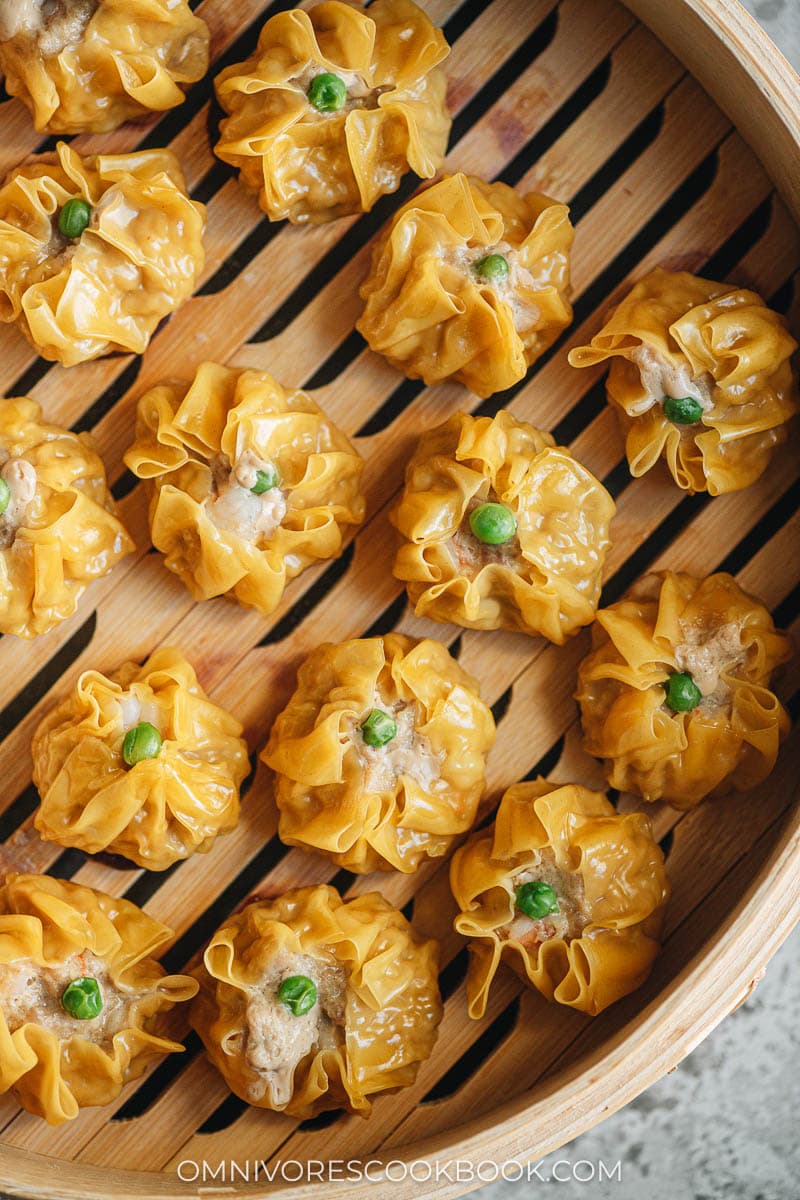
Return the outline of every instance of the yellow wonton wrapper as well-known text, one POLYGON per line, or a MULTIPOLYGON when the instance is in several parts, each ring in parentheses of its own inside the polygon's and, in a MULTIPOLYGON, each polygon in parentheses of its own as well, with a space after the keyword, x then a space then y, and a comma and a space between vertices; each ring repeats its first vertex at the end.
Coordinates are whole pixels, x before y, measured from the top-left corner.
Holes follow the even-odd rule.
POLYGON ((81 1108, 112 1103, 125 1083, 139 1076, 154 1057, 184 1050, 183 1045, 156 1033, 160 1014, 197 994, 196 980, 184 975, 167 975, 151 955, 172 938, 172 931, 141 911, 136 905, 77 884, 45 876, 9 875, 0 889, 0 1092, 12 1091, 24 1108, 55 1125, 75 1118, 81 1108), (56 969, 68 959, 88 952, 101 960, 111 982, 123 994, 130 992, 130 1005, 118 1030, 106 1041, 93 1041, 86 1027, 96 1022, 74 1020, 75 1034, 66 1038, 44 1024, 28 1020, 11 1031, 3 1008, 4 978, 11 964, 28 959, 32 969, 56 969))
POLYGON ((467 985, 468 1011, 473 1019, 484 1016, 490 987, 502 958, 549 1000, 594 1015, 638 987, 647 979, 660 948, 659 937, 669 890, 662 853, 654 839, 648 818, 641 813, 618 814, 605 796, 578 785, 555 785, 541 778, 534 782, 517 784, 504 793, 493 825, 476 833, 454 854, 450 873, 451 887, 460 911, 454 922, 455 930, 471 940, 467 985), (528 947, 512 937, 503 938, 498 931, 516 916, 513 875, 534 861, 531 852, 551 848, 558 869, 581 876, 588 922, 578 938, 553 937, 528 947))
MULTIPOLYGON (((471 827, 484 785, 485 759, 494 739, 495 727, 491 712, 479 698, 477 684, 439 643, 429 639, 417 641, 395 633, 386 636, 322 645, 300 667, 297 690, 275 722, 261 759, 276 772, 275 798, 280 812, 279 834, 284 843, 322 852, 347 869, 357 873, 393 869, 411 873, 426 859, 445 854, 454 836, 471 827), (429 779, 416 777, 399 768, 395 778, 369 791, 368 768, 362 761, 361 725, 375 707, 385 710, 397 703, 414 707, 414 733, 438 760, 437 774, 429 779)), ((409 761, 423 758, 419 745, 408 756, 409 761)))
POLYGON ((43 421, 41 407, 30 398, 0 399, 0 476, 12 487, 12 498, 21 485, 31 497, 21 509, 12 501, 0 519, 0 633, 10 633, 29 638, 43 633, 75 612, 78 601, 91 581, 107 574, 122 557, 134 550, 133 542, 115 514, 115 506, 107 486, 105 468, 88 433, 77 434, 43 421))
POLYGON ((155 651, 143 666, 128 662, 108 677, 92 670, 81 673, 72 693, 40 722, 32 742, 33 778, 42 798, 34 823, 43 838, 93 854, 103 852, 117 853, 150 870, 161 870, 197 851, 208 852, 216 836, 236 826, 239 810, 239 786, 250 769, 241 723, 205 695, 191 666, 176 649, 166 647, 155 651), (128 767, 121 756, 125 733, 143 721, 157 727, 164 741, 159 755, 128 767))
MULTIPOLYGON (((686 574, 668 572, 645 577, 624 599, 598 612, 593 632, 593 651, 580 665, 577 698, 580 703, 586 751, 604 760, 610 786, 639 793, 645 800, 664 799, 678 809, 692 808, 708 795, 751 788, 765 779, 774 767, 780 743, 790 726, 788 714, 768 686, 773 669, 793 656, 790 638, 775 629, 770 613, 760 602, 743 591, 731 576, 722 572, 701 580, 686 574), (690 712, 674 712, 665 703, 665 685, 671 673, 688 670, 682 647, 699 638, 702 657, 696 660, 701 672, 720 670, 718 686, 690 712)), ((700 689, 704 678, 689 670, 700 689)))
POLYGON ((19 3, 14 0, 7 7, 18 11, 0 15, 0 62, 9 94, 20 98, 32 112, 36 131, 65 134, 112 131, 125 121, 175 107, 184 101, 182 86, 199 80, 209 67, 209 31, 204 21, 193 15, 186 0, 74 0, 61 0, 52 16, 43 15, 43 0, 19 3))
POLYGON ((600 593, 603 562, 609 545, 608 528, 616 507, 602 484, 563 447, 556 447, 552 437, 500 410, 494 419, 459 413, 422 436, 406 471, 405 489, 390 518, 404 539, 395 558, 394 575, 405 582, 417 615, 479 629, 505 628, 543 635, 559 645, 594 617, 600 593), (482 546, 469 531, 468 512, 475 501, 500 501, 514 512, 518 531, 509 549, 488 546, 479 562, 460 557, 452 537, 463 536, 480 552, 482 546))
POLYGON ((257 900, 229 919, 214 935, 204 955, 204 968, 196 970, 201 989, 191 1008, 190 1021, 202 1039, 211 1060, 234 1093, 257 1107, 273 1108, 264 1080, 246 1061, 246 988, 255 986, 272 960, 281 952, 306 955, 325 963, 339 963, 347 975, 343 1044, 308 1053, 295 1070, 291 1100, 278 1110, 301 1120, 338 1106, 368 1117, 373 1094, 413 1084, 421 1064, 431 1055, 442 1013, 438 984, 438 947, 435 941, 421 939, 399 911, 375 891, 344 902, 333 887, 321 885, 293 890, 275 899, 257 900))
POLYGON ((171 150, 157 150, 82 158, 69 144, 58 143, 57 154, 34 157, 17 167, 0 187, 0 322, 15 322, 41 356, 68 367, 115 351, 143 353, 161 320, 191 294, 204 263, 203 236, 206 209, 188 198, 180 165, 171 150), (92 207, 91 222, 79 239, 67 240, 57 230, 58 213, 68 200, 82 198, 92 207))
POLYGON ((374 247, 371 271, 359 290, 366 307, 356 326, 372 348, 410 378, 422 378, 429 386, 450 378, 460 381, 483 399, 516 383, 573 318, 570 303, 570 251, 574 234, 566 206, 535 192, 522 196, 503 183, 489 184, 461 173, 446 177, 415 196, 396 213, 389 228, 374 247), (510 265, 509 275, 499 283, 482 280, 472 268, 475 262, 491 254, 502 254, 510 265))
POLYGON ((214 81, 219 101, 230 116, 221 122, 216 155, 239 170, 242 184, 258 193, 259 204, 272 220, 316 223, 371 209, 381 195, 395 191, 408 169, 427 179, 442 166, 451 120, 446 105, 446 78, 437 66, 450 52, 443 35, 412 0, 376 0, 366 11, 338 0, 325 0, 307 11, 296 9, 274 15, 264 24, 255 53, 247 60, 224 69, 214 81), (348 85, 348 102, 338 112, 319 112, 306 96, 311 79, 322 73, 334 73, 348 85))
POLYGON ((612 360, 607 383, 608 400, 617 408, 626 438, 626 454, 633 477, 644 475, 663 457, 677 485, 692 492, 707 491, 713 496, 747 487, 764 472, 774 447, 786 438, 785 424, 798 409, 797 383, 789 360, 797 345, 782 321, 754 292, 699 278, 685 272, 671 273, 658 269, 639 282, 612 313, 588 346, 573 348, 568 357, 574 367, 585 367, 612 360), (666 418, 661 401, 665 395, 694 397, 704 410, 695 424, 676 424, 666 418), (646 364, 665 364, 666 373, 657 370, 659 397, 645 386, 638 361, 644 351, 646 364))
POLYGON ((347 526, 360 524, 365 515, 365 500, 359 486, 364 463, 348 440, 306 392, 286 390, 268 374, 203 363, 190 385, 163 385, 149 390, 139 401, 135 443, 125 455, 125 463, 138 477, 154 481, 149 518, 153 543, 166 557, 166 566, 181 578, 197 601, 226 594, 267 616, 278 606, 287 583, 311 564, 340 556, 347 526), (277 466, 286 510, 274 532, 253 538, 210 519, 209 506, 215 496, 214 463, 222 454, 229 465, 250 452, 277 466))

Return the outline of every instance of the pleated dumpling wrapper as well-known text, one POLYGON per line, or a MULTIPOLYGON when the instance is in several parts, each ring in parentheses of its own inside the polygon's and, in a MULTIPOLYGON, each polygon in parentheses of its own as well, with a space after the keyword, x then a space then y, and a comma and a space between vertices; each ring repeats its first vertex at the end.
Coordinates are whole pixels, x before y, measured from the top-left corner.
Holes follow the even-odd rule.
POLYGON ((593 649, 579 667, 578 694, 586 751, 604 760, 607 779, 612 787, 637 793, 647 800, 665 800, 678 809, 693 808, 706 796, 734 789, 744 791, 763 781, 773 769, 781 742, 790 728, 789 716, 769 685, 773 670, 793 657, 791 640, 775 628, 771 615, 761 602, 742 590, 730 574, 718 573, 702 579, 683 573, 664 572, 645 577, 623 599, 599 611, 593 631, 593 649))
POLYGON ((59 142, 55 153, 31 157, 11 172, 0 187, 0 322, 15 322, 40 356, 69 367, 116 351, 142 354, 160 322, 193 292, 204 264, 205 207, 188 198, 182 169, 170 150, 150 150, 125 154, 81 157, 69 144, 59 142))
POLYGON ((276 773, 275 798, 280 811, 279 836, 286 843, 321 852, 354 873, 396 869, 410 874, 426 860, 444 855, 455 836, 471 828, 484 786, 486 758, 496 732, 490 709, 480 700, 476 681, 463 670, 443 645, 430 639, 418 641, 393 633, 317 647, 299 669, 297 690, 275 722, 261 759, 276 773))
POLYGON ((60 0, 57 4, 44 0, 8 0, 0 6, 0 62, 9 94, 20 98, 31 112, 38 133, 74 134, 115 130, 121 123, 175 107, 184 101, 184 86, 197 81, 207 72, 209 60, 209 32, 205 22, 193 14, 187 0, 60 0))
POLYGON ((250 1104, 305 1119, 327 1109, 340 1107, 368 1117, 373 1095, 413 1084, 420 1066, 432 1053, 442 1012, 438 983, 438 945, 420 937, 397 909, 375 891, 344 902, 333 887, 321 885, 292 890, 277 898, 255 900, 229 919, 212 937, 197 974, 201 989, 191 1008, 190 1021, 202 1039, 211 1060, 235 1094, 250 1104))
POLYGON ((443 163, 451 122, 446 103, 446 78, 439 65, 450 51, 443 35, 412 0, 377 0, 366 9, 338 0, 325 0, 306 11, 299 8, 273 15, 264 25, 254 54, 245 61, 225 68, 215 80, 217 96, 228 117, 221 122, 216 155, 239 170, 242 184, 258 194, 259 204, 272 220, 318 223, 371 209, 381 195, 395 191, 407 170, 425 178, 433 176, 443 163))
POLYGON ((125 455, 125 463, 139 477, 153 481, 149 524, 154 545, 166 556, 165 565, 180 577, 197 601, 225 594, 267 616, 278 606, 288 581, 313 564, 340 556, 348 528, 363 521, 366 503, 359 486, 364 463, 346 437, 305 391, 285 389, 268 374, 204 363, 189 386, 166 384, 147 391, 139 401, 135 443, 125 455))
POLYGON ((461 173, 446 177, 416 195, 395 213, 390 225, 374 247, 370 273, 359 290, 366 307, 356 326, 371 347, 406 375, 432 385, 450 379, 459 381, 484 399, 517 383, 572 319, 570 295, 570 254, 574 233, 567 206, 536 193, 522 195, 503 183, 489 183, 461 173))
POLYGON ((78 602, 91 581, 107 574, 121 558, 133 550, 133 542, 118 517, 107 483, 105 469, 89 434, 72 432, 43 420, 41 408, 34 400, 24 398, 0 399, 0 632, 28 638, 41 634, 74 614, 78 602))
POLYGON ((217 836, 234 828, 239 816, 239 787, 250 768, 240 722, 206 696, 192 667, 176 649, 165 647, 155 651, 143 665, 127 662, 109 677, 93 670, 83 671, 69 695, 40 722, 32 742, 33 778, 42 799, 34 823, 43 838, 93 854, 110 852, 152 870, 162 870, 196 852, 208 852, 217 836))
POLYGON ((416 615, 478 629, 504 628, 542 635, 559 645, 593 619, 599 601, 604 560, 609 544, 609 525, 616 507, 603 485, 564 448, 555 446, 553 438, 501 409, 493 419, 460 413, 422 436, 406 470, 405 487, 390 518, 402 537, 394 564, 394 576, 405 581, 416 615))
POLYGON ((501 800, 494 824, 476 833, 454 854, 450 874, 452 891, 460 910, 453 927, 471 942, 466 994, 471 1018, 483 1017, 492 981, 502 959, 548 999, 593 1016, 638 987, 647 979, 660 948, 660 933, 669 890, 662 852, 654 839, 649 820, 641 813, 618 814, 604 795, 574 784, 558 785, 541 779, 509 787, 501 800))
POLYGON ((574 367, 590 367, 610 360, 607 388, 608 401, 617 410, 626 439, 626 454, 632 475, 641 477, 663 457, 677 485, 691 492, 707 492, 714 496, 748 487, 765 471, 775 446, 786 439, 786 423, 798 410, 797 379, 790 360, 797 346, 780 315, 768 308, 756 292, 702 279, 685 272, 670 273, 658 268, 638 283, 616 307, 589 345, 573 348, 568 357, 574 367))
POLYGON ((0 888, 0 1093, 12 1092, 25 1109, 54 1125, 76 1118, 82 1108, 112 1103, 128 1081, 137 1078, 155 1058, 185 1049, 163 1031, 164 1015, 176 1004, 196 996, 198 984, 190 976, 169 974, 150 956, 171 939, 173 932, 131 903, 74 883, 44 875, 9 875, 0 888))

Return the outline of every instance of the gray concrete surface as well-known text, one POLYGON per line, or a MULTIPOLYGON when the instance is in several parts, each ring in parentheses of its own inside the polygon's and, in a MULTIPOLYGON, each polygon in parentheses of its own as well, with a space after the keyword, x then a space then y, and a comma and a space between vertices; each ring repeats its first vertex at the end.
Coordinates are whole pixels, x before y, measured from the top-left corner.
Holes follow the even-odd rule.
MULTIPOLYGON (((542 1162, 534 1179, 489 1184, 474 1193, 477 1200, 530 1200, 546 1196, 556 1200, 800 1200, 800 1026, 797 1013, 800 994, 800 932, 795 932, 773 959, 762 983, 749 1001, 725 1021, 670 1075, 659 1081, 633 1103, 542 1162)), ((748 0, 747 5, 796 69, 800 68, 800 0, 748 0)))

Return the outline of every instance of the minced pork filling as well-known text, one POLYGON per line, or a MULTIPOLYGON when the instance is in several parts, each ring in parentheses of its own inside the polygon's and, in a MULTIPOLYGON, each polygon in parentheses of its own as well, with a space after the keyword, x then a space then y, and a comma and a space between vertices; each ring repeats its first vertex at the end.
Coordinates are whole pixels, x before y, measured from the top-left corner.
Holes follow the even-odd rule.
MULTIPOLYGON (((37 474, 33 464, 22 458, 14 458, 6 456, 5 460, 0 467, 0 475, 8 487, 10 495, 7 507, 0 517, 0 549, 8 548, 14 541, 17 529, 24 523, 28 506, 35 496, 37 484, 37 474)), ((4 453, 0 448, 0 463, 4 453)))
POLYGON ((132 989, 124 988, 112 981, 105 961, 87 950, 53 966, 43 967, 26 958, 0 965, 0 1008, 12 1033, 28 1022, 52 1031, 58 1038, 64 1040, 75 1036, 102 1045, 109 1045, 117 1032, 129 1026, 130 1005, 146 993, 132 989), (102 999, 102 1010, 94 1019, 81 1019, 71 1016, 61 1005, 61 995, 71 981, 85 977, 95 978, 99 986, 102 999))
POLYGON ((224 454, 218 455, 211 464, 215 492, 207 503, 207 515, 220 528, 237 534, 245 540, 253 542, 269 540, 279 527, 287 511, 285 494, 277 485, 257 495, 253 491, 259 471, 272 471, 272 465, 258 457, 252 450, 242 452, 232 463, 224 454))
POLYGON ((370 793, 394 792, 399 778, 405 776, 412 778, 423 791, 430 792, 441 778, 443 753, 434 751, 429 739, 416 729, 419 717, 417 704, 398 701, 389 704, 376 692, 374 707, 389 714, 396 723, 397 733, 393 739, 382 747, 371 747, 365 743, 359 725, 354 726, 351 738, 364 772, 364 787, 370 793))
POLYGON ((585 908, 583 879, 579 873, 562 870, 556 865, 553 852, 549 847, 533 852, 533 862, 513 875, 511 882, 515 892, 524 884, 530 882, 541 882, 549 885, 555 893, 558 901, 558 911, 536 920, 517 910, 511 921, 497 931, 503 940, 513 939, 528 949, 549 939, 558 938, 568 941, 580 937, 590 918, 585 908))
MULTIPOLYGON (((694 378, 687 361, 677 365, 660 355, 650 347, 643 344, 629 351, 629 359, 638 369, 645 396, 635 405, 630 406, 628 410, 632 415, 642 415, 658 404, 662 404, 665 398, 693 398, 705 412, 713 407, 712 393, 713 379, 708 373, 694 378)), ((690 429, 692 426, 676 427, 690 429)))
POLYGON ((502 240, 492 247, 466 245, 448 248, 443 251, 443 260, 462 274, 471 278, 482 288, 490 291, 511 309, 514 327, 517 333, 522 334, 537 324, 541 317, 541 308, 525 294, 524 288, 529 292, 537 290, 537 282, 533 275, 520 261, 518 249, 502 240), (508 272, 502 279, 488 280, 477 280, 473 272, 474 264, 495 253, 504 257, 508 265, 508 272))
POLYGON ((0 40, 4 41, 20 35, 35 38, 40 54, 47 57, 59 54, 65 47, 77 44, 81 39, 88 24, 98 7, 100 0, 0 0, 0 40))
POLYGON ((293 1095, 295 1070, 307 1056, 343 1044, 345 1036, 346 972, 335 960, 325 961, 306 955, 282 951, 274 957, 258 982, 248 988, 242 1051, 246 1064, 259 1078, 249 1085, 249 1100, 259 1100, 266 1095, 271 1106, 278 1108, 285 1106, 293 1095), (317 988, 317 1000, 307 1013, 297 1016, 278 997, 278 990, 283 980, 296 975, 303 975, 311 979, 317 988))
POLYGON ((721 677, 722 673, 735 673, 746 661, 748 653, 741 640, 742 629, 740 623, 724 622, 711 629, 701 625, 682 625, 682 642, 675 647, 675 660, 680 671, 689 673, 702 694, 704 704, 710 707, 718 707, 727 703, 730 697, 730 689, 721 677))
POLYGON ((469 516, 475 508, 486 502, 498 502, 494 492, 485 497, 474 497, 469 501, 461 523, 450 540, 448 546, 459 574, 472 579, 491 563, 501 565, 511 570, 517 570, 520 565, 520 549, 518 539, 516 535, 504 543, 496 545, 484 543, 474 535, 469 524, 469 516))

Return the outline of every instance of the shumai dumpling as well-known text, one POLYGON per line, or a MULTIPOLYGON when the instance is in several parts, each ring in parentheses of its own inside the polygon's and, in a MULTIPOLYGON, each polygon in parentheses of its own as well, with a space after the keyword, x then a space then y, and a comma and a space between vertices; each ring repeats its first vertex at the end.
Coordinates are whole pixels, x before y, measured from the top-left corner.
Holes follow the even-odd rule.
POLYGON ((0 1093, 12 1092, 25 1109, 54 1125, 76 1118, 81 1108, 108 1104, 159 1055, 183 1051, 183 1046, 159 1032, 162 1014, 197 994, 197 981, 186 975, 167 975, 151 955, 172 938, 172 931, 129 902, 71 882, 46 876, 11 874, 0 887, 0 1093))
POLYGON ((206 23, 192 13, 187 0, 1 0, 0 5, 0 61, 8 94, 19 97, 31 111, 37 132, 68 134, 111 131, 124 122, 174 107, 184 101, 183 86, 199 80, 207 71, 209 58, 209 32, 206 23))
POLYGON ((250 768, 240 722, 206 696, 191 666, 176 649, 165 647, 155 651, 142 667, 129 661, 108 677, 95 670, 83 671, 69 696, 40 722, 32 742, 33 778, 42 799, 34 823, 43 838, 93 854, 105 851, 152 870, 162 870, 194 853, 209 851, 217 835, 231 830, 238 822, 240 785, 250 768))
POLYGON ((388 229, 375 245, 370 273, 359 290, 366 307, 356 326, 371 347, 410 378, 420 378, 429 385, 454 378, 484 399, 517 383, 572 319, 570 302, 570 252, 574 234, 566 206, 536 192, 522 196, 503 183, 490 183, 461 173, 446 177, 415 196, 396 213, 388 229))
POLYGON ((450 52, 443 35, 412 0, 376 0, 367 10, 339 0, 325 0, 308 10, 294 9, 274 15, 264 24, 255 53, 244 62, 227 67, 214 81, 219 102, 230 116, 222 121, 216 155, 239 170, 242 184, 258 194, 259 204, 271 219, 318 223, 371 209, 381 195, 395 191, 407 170, 429 179, 442 165, 451 123, 446 104, 446 78, 438 65, 450 52))
POLYGON ((118 517, 108 488, 104 465, 87 433, 78 434, 44 421, 39 403, 25 398, 0 399, 0 631, 28 638, 47 632, 54 625, 72 615, 89 582, 107 574, 121 558, 133 550, 133 542, 118 517))
POLYGON ((542 635, 558 644, 593 620, 600 594, 603 562, 609 545, 608 528, 616 507, 603 485, 564 448, 555 446, 553 438, 501 409, 495 418, 458 414, 422 436, 407 467, 405 488, 390 518, 403 537, 394 563, 394 575, 405 582, 417 615, 479 629, 504 628, 542 635))
POLYGON ((473 1019, 484 1016, 490 986, 502 959, 549 1000, 594 1015, 638 987, 647 979, 660 948, 659 938, 669 890, 663 857, 646 816, 640 813, 618 814, 604 795, 574 784, 557 785, 541 779, 508 788, 501 801, 493 825, 476 833, 454 854, 450 873, 451 887, 460 911, 454 922, 455 930, 471 940, 467 987, 468 1010, 473 1019))
POLYGON ((613 788, 635 792, 648 801, 663 799, 679 809, 690 809, 710 794, 749 789, 764 780, 774 767, 780 742, 789 730, 789 717, 769 686, 773 669, 793 656, 790 638, 775 629, 770 613, 759 601, 742 590, 731 576, 722 572, 700 580, 688 574, 667 572, 646 576, 622 600, 598 612, 593 632, 593 650, 580 665, 577 698, 580 704, 586 751, 605 761, 606 777, 613 788))
POLYGON ((16 323, 40 355, 68 367, 115 351, 143 353, 159 323, 192 293, 204 263, 205 207, 189 199, 179 162, 170 150, 151 150, 119 155, 80 156, 70 145, 60 142, 55 153, 32 157, 12 171, 0 188, 0 321, 16 323))
POLYGON ((321 852, 355 873, 394 869, 410 873, 427 859, 444 855, 455 836, 471 828, 484 786, 486 756, 494 740, 495 727, 491 712, 479 698, 476 681, 462 669, 442 644, 429 639, 418 641, 395 633, 318 647, 299 669, 297 690, 276 720, 261 758, 276 773, 275 798, 280 813, 279 836, 285 843, 321 852))
POLYGON ((230 918, 212 937, 197 973, 201 989, 191 1008, 190 1021, 202 1039, 211 1060, 235 1094, 252 1105, 304 1119, 333 1107, 368 1116, 374 1094, 410 1085, 432 1051, 442 1013, 437 974, 439 949, 435 941, 422 939, 399 911, 375 891, 344 902, 333 887, 321 885, 293 890, 273 899, 255 901, 230 918))
POLYGON ((745 488, 765 471, 774 446, 786 439, 786 423, 798 409, 797 381, 789 359, 797 346, 780 315, 769 309, 755 292, 699 278, 685 272, 670 273, 658 268, 636 285, 611 314, 588 346, 573 348, 568 357, 574 367, 588 367, 611 359, 607 385, 608 400, 618 411, 626 441, 626 454, 633 477, 645 474, 663 457, 677 485, 692 492, 708 491, 712 496, 745 488))
POLYGON ((287 583, 312 564, 340 556, 348 527, 358 525, 365 516, 365 499, 359 487, 364 463, 348 440, 305 391, 285 389, 268 374, 203 363, 191 384, 157 386, 139 400, 135 443, 125 456, 126 465, 137 475, 154 483, 149 518, 153 545, 166 555, 165 565, 180 577, 197 601, 226 594, 267 617, 277 608, 287 583))

